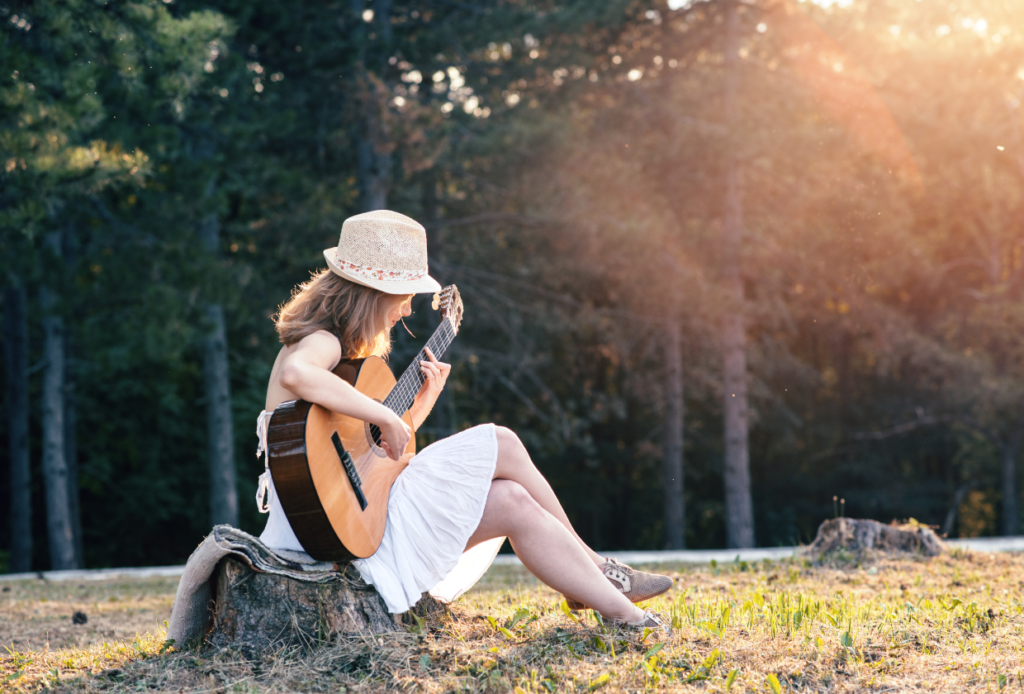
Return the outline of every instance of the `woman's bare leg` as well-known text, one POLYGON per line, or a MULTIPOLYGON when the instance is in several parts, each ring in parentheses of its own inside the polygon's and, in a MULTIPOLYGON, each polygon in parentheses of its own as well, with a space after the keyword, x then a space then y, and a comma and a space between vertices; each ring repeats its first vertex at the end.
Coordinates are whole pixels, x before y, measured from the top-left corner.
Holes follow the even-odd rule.
POLYGON ((509 480, 497 479, 492 482, 481 522, 467 544, 467 548, 496 537, 507 536, 523 564, 546 585, 595 609, 605 617, 629 621, 636 621, 643 618, 644 612, 635 606, 609 582, 590 558, 578 540, 561 521, 548 512, 523 485, 509 480))
POLYGON ((561 523, 571 534, 590 559, 597 566, 601 566, 606 560, 585 544, 575 531, 549 483, 534 465, 527 451, 517 435, 506 427, 496 426, 498 449, 497 461, 494 478, 514 481, 523 487, 537 502, 540 506, 561 523))

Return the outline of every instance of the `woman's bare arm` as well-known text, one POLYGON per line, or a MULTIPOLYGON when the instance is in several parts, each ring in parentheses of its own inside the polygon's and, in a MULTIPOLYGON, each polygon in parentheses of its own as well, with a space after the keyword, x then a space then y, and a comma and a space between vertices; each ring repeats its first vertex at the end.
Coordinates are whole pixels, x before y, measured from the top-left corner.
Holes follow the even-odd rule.
POLYGON ((318 404, 332 411, 375 424, 380 428, 384 438, 383 447, 390 457, 397 460, 412 436, 412 430, 398 415, 388 408, 359 392, 347 382, 333 374, 331 370, 341 360, 341 350, 337 338, 323 330, 302 338, 293 352, 282 361, 279 381, 282 387, 304 400, 318 404))

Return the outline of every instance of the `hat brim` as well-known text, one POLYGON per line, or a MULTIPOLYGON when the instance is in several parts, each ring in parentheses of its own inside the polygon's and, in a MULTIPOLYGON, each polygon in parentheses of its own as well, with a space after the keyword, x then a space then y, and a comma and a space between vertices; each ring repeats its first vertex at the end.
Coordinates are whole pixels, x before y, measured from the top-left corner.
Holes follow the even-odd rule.
POLYGON ((428 275, 420 279, 414 280, 374 280, 366 279, 350 273, 343 269, 335 262, 337 247, 323 250, 324 257, 331 270, 336 274, 352 282, 375 289, 388 294, 397 295, 427 293, 437 293, 443 288, 438 282, 428 275))

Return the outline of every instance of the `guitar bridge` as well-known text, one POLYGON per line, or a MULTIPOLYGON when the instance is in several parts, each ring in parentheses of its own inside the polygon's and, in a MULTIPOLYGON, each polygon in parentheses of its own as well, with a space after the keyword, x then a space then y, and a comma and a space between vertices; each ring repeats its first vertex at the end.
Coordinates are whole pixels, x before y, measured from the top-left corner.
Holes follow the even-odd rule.
POLYGON ((361 479, 355 467, 351 455, 344 448, 337 432, 334 432, 331 438, 337 453, 362 510, 366 510, 368 503, 361 487, 361 479))

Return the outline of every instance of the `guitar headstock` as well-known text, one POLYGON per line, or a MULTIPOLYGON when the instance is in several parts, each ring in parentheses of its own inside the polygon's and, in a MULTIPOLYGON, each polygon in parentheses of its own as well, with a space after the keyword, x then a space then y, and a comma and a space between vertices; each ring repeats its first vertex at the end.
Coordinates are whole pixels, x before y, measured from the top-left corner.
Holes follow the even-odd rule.
POLYGON ((450 322, 454 332, 457 334, 463 317, 464 309, 462 300, 456 285, 452 284, 442 289, 442 291, 434 295, 432 305, 435 310, 440 309, 442 317, 450 322))

